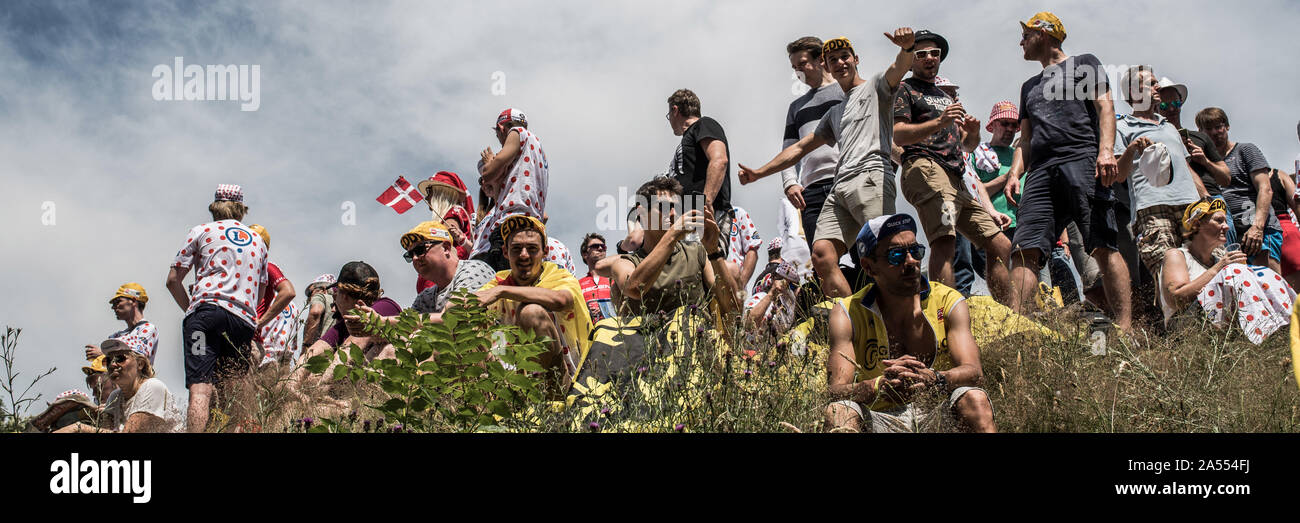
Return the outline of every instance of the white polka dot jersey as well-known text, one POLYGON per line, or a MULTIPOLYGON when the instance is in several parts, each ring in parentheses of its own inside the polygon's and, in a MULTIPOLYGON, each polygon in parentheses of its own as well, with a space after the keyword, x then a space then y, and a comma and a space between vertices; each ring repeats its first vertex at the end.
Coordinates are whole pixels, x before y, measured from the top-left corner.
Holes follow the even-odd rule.
POLYGON ((191 314, 200 304, 209 303, 221 307, 252 326, 256 325, 256 305, 267 276, 267 253, 261 237, 236 220, 222 220, 197 226, 191 229, 184 244, 173 262, 172 267, 191 268, 195 271, 195 282, 190 288, 190 304, 185 315, 191 314))

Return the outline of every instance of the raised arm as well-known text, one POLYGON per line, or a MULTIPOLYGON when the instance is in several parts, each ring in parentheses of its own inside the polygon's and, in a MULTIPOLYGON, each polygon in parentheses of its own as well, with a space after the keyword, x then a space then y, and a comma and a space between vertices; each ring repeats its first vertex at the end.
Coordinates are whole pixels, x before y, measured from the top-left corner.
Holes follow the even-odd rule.
POLYGON ((482 177, 490 185, 494 185, 508 173, 509 166, 513 164, 520 151, 520 143, 521 139, 518 132, 511 130, 507 136, 500 152, 485 159, 482 177))
POLYGON ((909 27, 903 27, 895 30, 894 34, 884 33, 885 37, 900 48, 895 60, 887 69, 884 76, 891 90, 897 89, 905 74, 909 71, 914 59, 914 31, 909 27))

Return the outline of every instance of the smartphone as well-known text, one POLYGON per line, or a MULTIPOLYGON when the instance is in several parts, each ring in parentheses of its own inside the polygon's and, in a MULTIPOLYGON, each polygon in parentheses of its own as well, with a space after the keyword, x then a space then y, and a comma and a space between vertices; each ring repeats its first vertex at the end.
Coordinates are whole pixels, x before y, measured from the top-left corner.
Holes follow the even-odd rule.
POLYGON ((1184 140, 1189 140, 1190 135, 1188 130, 1186 129, 1179 129, 1179 133, 1180 137, 1184 140))

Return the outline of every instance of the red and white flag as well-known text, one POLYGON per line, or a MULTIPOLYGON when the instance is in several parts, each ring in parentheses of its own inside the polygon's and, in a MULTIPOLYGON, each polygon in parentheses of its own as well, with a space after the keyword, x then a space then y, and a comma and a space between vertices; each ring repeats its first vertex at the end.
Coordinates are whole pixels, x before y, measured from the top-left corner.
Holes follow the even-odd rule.
POLYGON ((423 201, 423 196, 414 185, 410 184, 404 177, 400 176, 397 180, 376 199, 380 203, 393 209, 399 214, 404 213, 423 201))

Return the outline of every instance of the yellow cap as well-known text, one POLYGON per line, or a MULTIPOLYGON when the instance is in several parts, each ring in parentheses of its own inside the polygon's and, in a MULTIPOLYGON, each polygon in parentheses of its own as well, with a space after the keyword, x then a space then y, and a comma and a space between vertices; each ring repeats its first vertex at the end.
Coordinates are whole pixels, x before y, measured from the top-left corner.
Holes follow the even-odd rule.
POLYGON ((270 249, 270 242, 269 233, 266 228, 258 224, 249 225, 249 229, 257 233, 261 238, 266 248, 270 249))
POLYGON ((83 372, 88 376, 95 373, 106 372, 105 359, 105 355, 101 355, 89 361, 89 364, 82 367, 83 372))
POLYGON ((1066 37, 1066 32, 1062 23, 1058 17, 1052 13, 1045 11, 1037 13, 1026 22, 1021 22, 1021 26, 1027 28, 1040 30, 1062 42, 1066 37))
POLYGON ((416 226, 406 233, 401 236, 400 243, 404 250, 409 250, 418 243, 425 241, 448 242, 452 242, 452 237, 446 225, 439 221, 425 221, 416 226))
POLYGON ((141 303, 147 303, 148 297, 144 287, 137 283, 132 282, 124 284, 118 288, 116 292, 110 299, 110 303, 120 297, 125 297, 133 299, 141 303))
POLYGON ((547 241, 545 225, 539 219, 525 215, 516 215, 508 218, 501 222, 499 228, 503 243, 504 244, 509 242, 509 238, 516 232, 532 229, 538 231, 541 237, 544 246, 547 241))
POLYGON ((845 37, 838 37, 826 41, 823 45, 823 56, 833 51, 846 48, 850 50, 851 53, 856 54, 849 39, 845 37))

